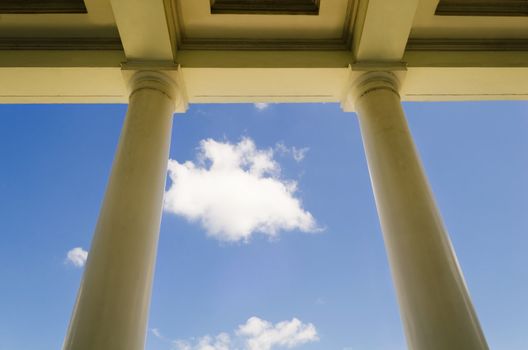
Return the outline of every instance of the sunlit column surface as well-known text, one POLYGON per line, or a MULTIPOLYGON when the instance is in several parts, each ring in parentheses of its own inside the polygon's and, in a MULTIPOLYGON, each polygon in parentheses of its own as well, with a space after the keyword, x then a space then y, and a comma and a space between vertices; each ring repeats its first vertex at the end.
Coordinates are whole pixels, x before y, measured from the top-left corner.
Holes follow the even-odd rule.
POLYGON ((156 255, 172 125, 172 118, 178 93, 177 85, 164 74, 156 72, 138 72, 131 78, 129 105, 109 181, 73 314, 63 348, 70 350, 132 350, 144 348, 152 281, 156 255))
POLYGON ((488 349, 452 246, 437 208, 408 127, 400 101, 396 79, 391 73, 371 72, 363 75, 354 85, 348 97, 353 101, 359 120, 380 222, 399 303, 401 315, 409 348, 413 350, 465 350, 488 349))

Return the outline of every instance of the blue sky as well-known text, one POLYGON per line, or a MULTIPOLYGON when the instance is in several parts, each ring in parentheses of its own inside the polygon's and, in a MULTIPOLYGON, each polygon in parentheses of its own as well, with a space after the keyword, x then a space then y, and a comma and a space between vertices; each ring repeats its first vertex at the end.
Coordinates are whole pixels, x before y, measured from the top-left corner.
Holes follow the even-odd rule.
MULTIPOLYGON (((312 215, 317 225, 279 231, 276 235, 252 232, 246 239, 228 241, 200 223, 166 210, 163 215, 147 340, 147 350, 179 350, 174 341, 192 346, 208 335, 215 341, 217 334, 226 333, 233 342, 242 341, 241 330, 252 316, 274 328, 299 319, 301 329, 317 332, 294 348, 310 350, 398 350, 406 348, 373 198, 356 116, 352 113, 343 113, 337 104, 273 104, 261 109, 251 104, 234 105, 192 105, 187 114, 175 116, 170 157, 179 164, 190 161, 199 166, 199 147, 202 139, 232 146, 250 138, 258 151, 266 153, 281 170, 274 178, 284 184, 298 184, 289 194, 299 200, 299 210, 312 215), (304 157, 294 157, 296 151, 304 149, 304 157)), ((0 349, 60 349, 83 269, 67 262, 67 252, 76 247, 89 247, 126 108, 122 105, 0 105, 0 349)), ((463 103, 404 103, 408 120, 460 262, 490 348, 507 350, 528 349, 528 268, 528 157, 528 102, 471 102, 463 103)), ((167 189, 173 184, 168 178, 167 189)))

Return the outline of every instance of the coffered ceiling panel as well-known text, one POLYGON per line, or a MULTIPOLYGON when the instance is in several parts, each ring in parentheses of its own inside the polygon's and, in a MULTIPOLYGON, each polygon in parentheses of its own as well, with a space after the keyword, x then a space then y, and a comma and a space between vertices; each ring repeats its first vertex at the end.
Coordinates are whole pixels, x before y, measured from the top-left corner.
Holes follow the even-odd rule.
POLYGON ((517 39, 528 38, 528 17, 522 15, 522 8, 527 9, 528 1, 524 0, 499 0, 495 1, 487 0, 420 0, 411 33, 411 38, 474 39, 517 39), (514 17, 514 10, 506 11, 508 6, 516 6, 517 11, 514 17))
POLYGON ((81 1, 77 0, 73 1, 62 0, 58 1, 24 1, 24 6, 20 5, 21 1, 7 0, 9 1, 1 1, 0 8, 0 38, 5 37, 14 38, 18 37, 33 38, 62 38, 83 37, 100 38, 119 37, 115 22, 112 9, 109 0, 87 0, 81 1))
POLYGON ((282 2, 278 7, 278 1, 272 0, 267 0, 267 7, 262 5, 263 1, 247 1, 244 7, 242 1, 221 0, 216 4, 208 0, 196 0, 192 1, 174 0, 172 2, 174 20, 176 24, 178 47, 185 48, 203 48, 204 44, 220 47, 220 41, 224 41, 224 47, 235 45, 238 49, 256 42, 264 43, 264 47, 271 49, 281 46, 281 41, 285 41, 289 45, 294 41, 308 49, 311 40, 315 40, 314 45, 339 45, 344 46, 348 41, 355 8, 355 2, 351 0, 290 0, 282 2))

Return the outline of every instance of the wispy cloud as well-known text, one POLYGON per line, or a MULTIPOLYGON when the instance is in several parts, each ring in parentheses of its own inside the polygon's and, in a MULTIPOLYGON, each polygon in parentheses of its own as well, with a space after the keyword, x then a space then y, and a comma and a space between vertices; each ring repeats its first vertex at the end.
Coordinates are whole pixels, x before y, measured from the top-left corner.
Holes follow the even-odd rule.
POLYGON ((157 328, 152 328, 151 331, 154 335, 155 336, 158 338, 162 338, 162 336, 160 332, 157 328))
POLYGON ((86 251, 81 247, 75 247, 67 252, 66 262, 71 264, 76 267, 83 267, 85 264, 88 256, 88 252, 86 251))
POLYGON ((306 153, 308 152, 309 148, 304 148, 298 149, 294 147, 292 149, 292 155, 294 159, 298 162, 302 161, 305 157, 306 153))
POLYGON ((296 162, 300 162, 305 159, 306 154, 309 150, 309 147, 297 148, 295 146, 291 147, 287 147, 284 143, 280 142, 275 145, 275 149, 276 149, 278 153, 285 155, 291 155, 296 162))
POLYGON ((263 110, 267 109, 269 107, 269 103, 259 102, 258 103, 254 103, 255 108, 262 111, 263 110))
POLYGON ((224 332, 214 336, 206 335, 195 340, 176 340, 172 342, 173 346, 175 350, 271 350, 277 348, 292 348, 300 346, 304 344, 314 342, 319 340, 316 328, 312 323, 303 323, 299 319, 295 318, 289 321, 284 321, 274 324, 255 316, 248 319, 246 323, 239 325, 237 329, 230 334, 224 332))
POLYGON ((223 241, 248 241, 257 231, 275 239, 281 231, 298 230, 305 232, 314 232, 319 230, 312 214, 303 208, 300 199, 296 197, 297 185, 295 181, 280 178, 281 168, 274 158, 272 149, 257 149, 254 142, 249 138, 244 138, 239 143, 219 142, 209 139, 201 141, 196 162, 189 161, 181 163, 175 160, 169 160, 168 170, 171 181, 170 189, 166 192, 164 206, 167 211, 184 217, 191 221, 199 221, 210 236, 223 241))
POLYGON ((163 335, 158 328, 151 328, 150 330, 153 335, 157 338, 163 341, 171 342, 171 340, 163 335))

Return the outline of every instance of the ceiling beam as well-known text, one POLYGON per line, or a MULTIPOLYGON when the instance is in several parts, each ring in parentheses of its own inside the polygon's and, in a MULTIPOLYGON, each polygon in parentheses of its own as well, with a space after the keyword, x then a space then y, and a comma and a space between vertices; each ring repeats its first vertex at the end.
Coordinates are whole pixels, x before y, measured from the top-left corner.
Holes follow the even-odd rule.
MULTIPOLYGON (((344 51, 332 52, 279 52, 188 51, 180 50, 178 56, 185 87, 190 103, 288 102, 338 102, 351 74, 359 75, 368 65, 364 63, 353 63, 349 70, 350 54, 344 51)), ((126 82, 122 79, 121 64, 125 59, 122 51, 86 50, 81 51, 41 50, 4 50, 0 56, 0 103, 127 103, 126 82)), ((528 51, 511 52, 505 51, 427 51, 408 51, 403 58, 406 63, 407 70, 401 93, 403 101, 489 100, 528 99, 528 51)))
POLYGON ((354 30, 352 49, 356 61, 400 61, 403 56, 418 4, 419 0, 400 0, 396 1, 378 0, 360 0, 354 30))
POLYGON ((127 60, 132 61, 174 61, 175 49, 176 44, 171 38, 164 0, 111 0, 112 8, 127 60))

